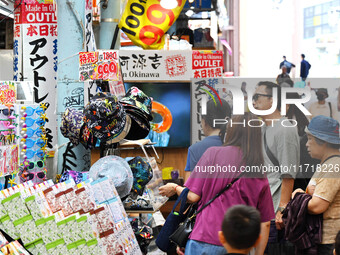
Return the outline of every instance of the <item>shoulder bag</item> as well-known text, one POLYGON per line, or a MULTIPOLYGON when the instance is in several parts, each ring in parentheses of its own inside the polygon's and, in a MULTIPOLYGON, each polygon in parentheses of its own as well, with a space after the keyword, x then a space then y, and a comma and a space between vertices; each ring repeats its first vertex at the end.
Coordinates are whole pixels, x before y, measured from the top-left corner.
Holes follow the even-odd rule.
POLYGON ((191 217, 195 210, 192 204, 187 203, 187 195, 190 189, 185 188, 181 193, 174 205, 172 210, 166 219, 165 223, 161 229, 156 239, 156 244, 160 250, 166 252, 176 248, 174 244, 170 242, 169 237, 176 230, 180 223, 184 221, 187 217, 191 217), (180 205, 179 211, 175 211, 179 203, 180 205))
POLYGON ((195 222, 197 214, 199 214, 202 210, 208 206, 217 198, 223 193, 227 190, 238 180, 246 173, 242 172, 238 177, 229 183, 218 193, 211 199, 205 204, 196 212, 190 217, 188 217, 183 221, 185 222, 180 223, 178 227, 173 233, 170 237, 170 241, 171 241, 181 248, 185 248, 186 244, 193 229, 195 222))

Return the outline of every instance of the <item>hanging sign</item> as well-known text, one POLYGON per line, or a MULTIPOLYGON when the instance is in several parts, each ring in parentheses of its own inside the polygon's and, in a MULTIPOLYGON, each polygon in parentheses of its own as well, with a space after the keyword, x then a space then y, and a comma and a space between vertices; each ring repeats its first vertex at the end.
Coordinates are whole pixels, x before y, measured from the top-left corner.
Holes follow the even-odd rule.
POLYGON ((127 35, 134 44, 140 46, 144 49, 163 49, 164 45, 164 35, 168 29, 172 26, 182 10, 186 1, 184 0, 171 1, 169 0, 163 1, 169 3, 174 1, 175 6, 169 6, 168 9, 162 7, 159 0, 150 0, 146 1, 136 0, 128 0, 119 24, 119 28, 127 35))
POLYGON ((223 52, 221 51, 193 51, 192 54, 192 62, 193 78, 221 78, 223 73, 223 52))
POLYGON ((192 72, 191 70, 192 66, 192 51, 160 51, 154 50, 142 51, 144 50, 137 51, 121 50, 119 58, 122 69, 123 79, 125 81, 152 80, 182 80, 190 80, 192 72))
POLYGON ((33 102, 39 104, 44 103, 46 107, 46 116, 49 116, 46 124, 47 140, 47 148, 52 149, 57 142, 57 119, 55 113, 56 84, 57 66, 58 61, 57 54, 57 19, 55 11, 55 6, 51 3, 40 3, 33 1, 32 2, 19 5, 16 11, 14 28, 15 40, 14 44, 15 46, 14 52, 18 44, 18 55, 15 54, 14 65, 14 69, 19 69, 17 62, 17 56, 22 56, 22 62, 23 68, 22 75, 15 70, 15 79, 23 78, 26 81, 33 81, 33 102))
POLYGON ((16 85, 14 82, 8 81, 0 81, 0 104, 4 104, 2 105, 9 104, 13 103, 12 104, 16 102, 16 85))
POLYGON ((81 81, 92 80, 117 81, 118 79, 119 66, 118 55, 118 51, 98 51, 94 52, 79 52, 79 78, 81 81))

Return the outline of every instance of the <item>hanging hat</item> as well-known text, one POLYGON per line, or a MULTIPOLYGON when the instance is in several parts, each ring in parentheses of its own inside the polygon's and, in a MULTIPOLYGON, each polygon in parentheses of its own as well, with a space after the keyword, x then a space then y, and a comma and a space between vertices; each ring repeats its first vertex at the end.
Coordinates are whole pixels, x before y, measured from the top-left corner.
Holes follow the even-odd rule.
POLYGON ((143 195, 143 192, 146 185, 152 178, 153 176, 153 171, 149 163, 143 158, 139 156, 136 157, 128 161, 128 163, 132 171, 133 175, 133 182, 132 191, 138 194, 139 195, 143 195))
POLYGON ((136 87, 131 87, 127 92, 125 96, 120 101, 124 106, 127 109, 134 109, 141 112, 142 114, 146 116, 147 120, 151 121, 153 119, 151 110, 152 108, 152 101, 150 97, 149 97, 142 91, 136 87))
POLYGON ((62 117, 61 123, 60 130, 63 136, 69 139, 74 145, 78 145, 80 141, 80 131, 84 123, 83 120, 83 116, 84 116, 82 111, 70 108, 67 108, 62 117))
POLYGON ((80 143, 87 149, 91 149, 95 146, 97 142, 97 138, 93 136, 92 131, 84 124, 80 132, 80 143))
POLYGON ((150 124, 148 120, 144 117, 141 116, 137 113, 133 111, 125 109, 128 116, 130 116, 131 120, 131 127, 129 132, 125 138, 129 140, 137 140, 145 138, 149 134, 150 130, 150 124))
POLYGON ((120 197, 122 198, 126 196, 130 193, 133 183, 133 175, 128 163, 122 158, 114 155, 109 155, 101 158, 92 165, 89 171, 89 178, 96 180, 105 177, 107 177, 112 180, 117 191, 120 197))
POLYGON ((126 113, 123 107, 115 96, 109 93, 104 93, 100 92, 91 99, 89 103, 85 106, 84 113, 84 122, 92 133, 94 137, 103 140, 110 140, 114 142, 118 142, 125 138, 128 133, 130 129, 131 123, 131 119, 126 113))

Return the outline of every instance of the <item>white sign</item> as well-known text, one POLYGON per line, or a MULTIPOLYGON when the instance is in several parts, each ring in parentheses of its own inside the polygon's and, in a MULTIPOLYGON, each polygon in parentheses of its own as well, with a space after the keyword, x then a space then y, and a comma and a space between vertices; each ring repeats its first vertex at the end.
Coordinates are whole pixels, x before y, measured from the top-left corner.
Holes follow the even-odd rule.
POLYGON ((145 51, 141 50, 140 51, 120 50, 119 53, 120 62, 122 69, 123 79, 125 82, 136 81, 148 81, 152 80, 173 81, 189 81, 192 75, 192 51, 167 51, 149 50, 145 51))

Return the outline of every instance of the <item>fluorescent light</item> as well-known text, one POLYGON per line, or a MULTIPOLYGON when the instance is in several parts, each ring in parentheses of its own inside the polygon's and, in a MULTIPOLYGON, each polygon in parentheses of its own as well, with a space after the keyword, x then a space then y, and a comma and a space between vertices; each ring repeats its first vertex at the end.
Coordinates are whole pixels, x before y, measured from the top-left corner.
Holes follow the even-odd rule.
POLYGON ((178 5, 178 4, 177 0, 161 0, 160 3, 161 6, 165 9, 173 9, 177 7, 178 5))

